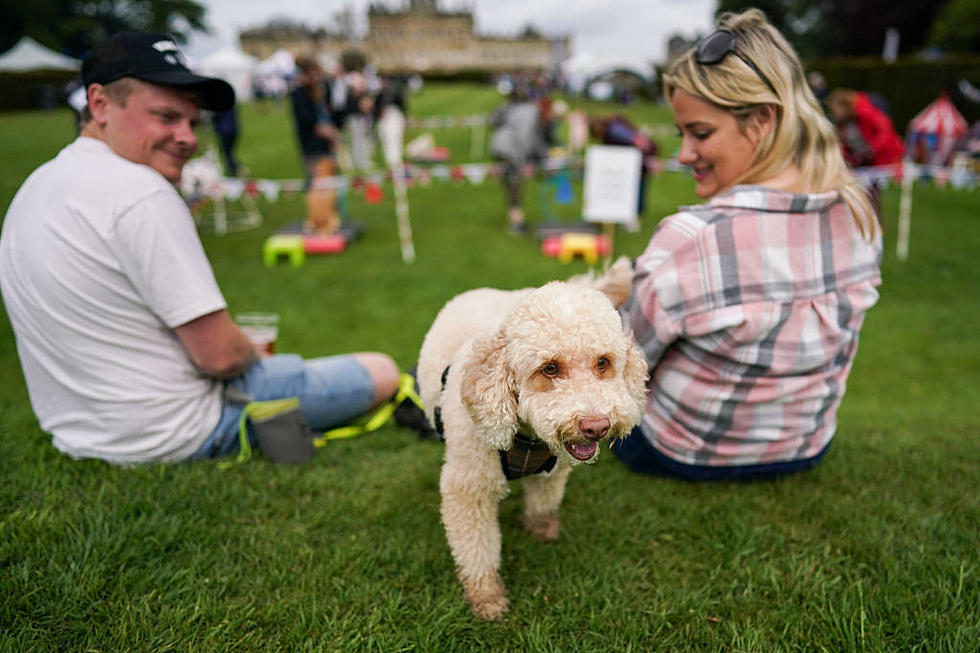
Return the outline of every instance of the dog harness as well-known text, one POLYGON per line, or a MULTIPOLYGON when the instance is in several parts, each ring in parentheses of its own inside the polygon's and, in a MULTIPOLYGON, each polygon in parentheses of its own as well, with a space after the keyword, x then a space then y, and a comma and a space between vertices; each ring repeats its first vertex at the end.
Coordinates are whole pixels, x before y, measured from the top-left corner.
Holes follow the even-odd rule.
MULTIPOLYGON (((502 470, 507 480, 515 480, 527 476, 552 471, 557 461, 557 457, 552 454, 547 444, 537 437, 527 435, 518 431, 514 436, 513 444, 510 449, 498 451, 500 458, 502 470)), ((440 437, 444 440, 444 427, 441 416, 441 402, 434 407, 434 426, 440 437)), ((441 384, 440 399, 445 388, 449 370, 447 365, 441 376, 441 384)))
POLYGON ((500 449, 499 453, 503 472, 507 480, 515 480, 527 476, 552 471, 557 461, 557 457, 552 454, 547 444, 536 437, 530 437, 518 431, 514 437, 513 446, 505 451, 500 449))

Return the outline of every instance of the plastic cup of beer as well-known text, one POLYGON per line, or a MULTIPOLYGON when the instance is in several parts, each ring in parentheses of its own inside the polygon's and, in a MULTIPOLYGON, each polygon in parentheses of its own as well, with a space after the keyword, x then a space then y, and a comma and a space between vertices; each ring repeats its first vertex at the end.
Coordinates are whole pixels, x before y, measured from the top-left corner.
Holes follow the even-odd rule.
POLYGON ((253 312, 237 314, 236 318, 237 323, 257 349, 270 355, 275 353, 276 344, 278 333, 279 316, 274 313, 253 312))

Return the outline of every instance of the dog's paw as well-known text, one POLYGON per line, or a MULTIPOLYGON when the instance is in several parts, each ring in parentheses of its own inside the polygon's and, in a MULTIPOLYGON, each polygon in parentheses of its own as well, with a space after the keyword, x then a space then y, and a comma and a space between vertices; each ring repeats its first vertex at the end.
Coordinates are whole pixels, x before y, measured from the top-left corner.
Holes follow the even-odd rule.
POLYGON ((498 596, 496 597, 489 597, 480 601, 471 601, 471 608, 474 615, 484 620, 495 621, 501 619, 509 610, 510 606, 509 601, 506 596, 498 596))
POLYGON ((542 541, 553 541, 559 539, 560 529, 560 521, 557 513, 551 513, 546 515, 524 516, 524 526, 526 531, 536 538, 542 541))
POLYGON ((503 583, 498 575, 483 582, 465 587, 465 594, 474 615, 485 620, 497 620, 501 618, 509 611, 510 605, 503 583))

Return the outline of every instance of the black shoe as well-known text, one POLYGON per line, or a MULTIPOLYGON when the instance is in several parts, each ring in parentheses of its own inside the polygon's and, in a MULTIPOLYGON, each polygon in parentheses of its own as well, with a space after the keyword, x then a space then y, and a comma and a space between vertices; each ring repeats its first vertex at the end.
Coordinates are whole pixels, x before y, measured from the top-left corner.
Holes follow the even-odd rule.
MULTIPOLYGON (((406 398, 396 407, 393 416, 396 422, 401 425, 416 431, 421 439, 428 439, 442 441, 443 437, 431 426, 422 408, 409 398, 406 398)), ((406 371, 413 376, 415 376, 415 368, 406 371)), ((415 390, 417 395, 419 390, 417 380, 415 381, 415 390)))

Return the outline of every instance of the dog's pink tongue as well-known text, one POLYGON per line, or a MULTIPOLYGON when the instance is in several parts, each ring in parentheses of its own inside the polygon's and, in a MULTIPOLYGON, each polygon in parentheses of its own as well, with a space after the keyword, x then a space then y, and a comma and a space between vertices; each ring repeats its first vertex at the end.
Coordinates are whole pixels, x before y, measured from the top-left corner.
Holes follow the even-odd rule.
POLYGON ((565 446, 568 452, 577 460, 584 461, 591 459, 595 455, 597 448, 597 443, 593 442, 589 442, 584 444, 566 443, 565 446))

